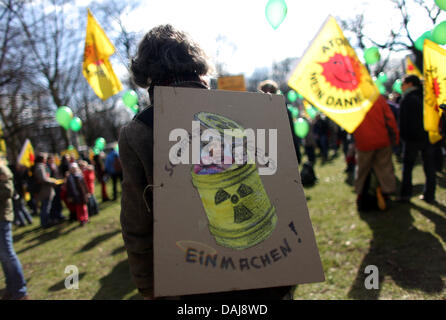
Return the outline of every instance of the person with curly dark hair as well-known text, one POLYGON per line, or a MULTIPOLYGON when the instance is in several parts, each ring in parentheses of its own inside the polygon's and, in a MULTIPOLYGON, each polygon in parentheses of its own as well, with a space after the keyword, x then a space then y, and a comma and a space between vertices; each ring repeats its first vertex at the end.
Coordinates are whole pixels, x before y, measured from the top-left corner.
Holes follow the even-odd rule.
MULTIPOLYGON (((123 237, 128 256, 130 271, 134 282, 139 291, 145 299, 153 299, 153 194, 150 186, 153 185, 153 144, 154 134, 153 130, 154 102, 156 98, 153 94, 155 86, 165 86, 210 89, 204 78, 212 70, 207 58, 201 48, 185 33, 177 30, 170 25, 161 25, 154 28, 145 35, 139 45, 136 57, 131 61, 131 72, 134 83, 143 88, 147 88, 150 96, 151 105, 138 113, 132 121, 121 129, 119 139, 119 151, 123 174, 121 209, 120 217, 123 237)), ((204 298, 255 297, 272 298, 271 290, 267 291, 260 289, 223 294, 199 295, 200 299, 204 298)), ((196 294, 186 298, 197 298, 196 294)), ((288 286, 285 291, 290 291, 288 286)))
POLYGON ((154 87, 158 85, 165 86, 177 86, 210 89, 203 78, 211 69, 201 48, 184 33, 175 29, 170 25, 160 25, 149 31, 140 42, 136 56, 131 61, 131 73, 134 83, 143 88, 148 88, 151 105, 138 113, 132 121, 121 129, 119 139, 119 151, 123 175, 121 207, 121 220, 123 239, 127 250, 130 269, 133 280, 143 297, 150 300, 153 296, 153 226, 152 193, 148 186, 153 185, 153 123, 154 87))

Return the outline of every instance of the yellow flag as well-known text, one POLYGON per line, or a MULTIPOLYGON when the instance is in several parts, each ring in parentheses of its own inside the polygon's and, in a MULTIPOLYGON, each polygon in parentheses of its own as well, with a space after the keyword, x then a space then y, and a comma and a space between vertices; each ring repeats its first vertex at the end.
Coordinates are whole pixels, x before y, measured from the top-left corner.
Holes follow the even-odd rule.
POLYGON ((423 55, 424 65, 424 75, 425 79, 424 84, 424 129, 429 132, 430 143, 434 143, 442 139, 439 133, 439 124, 442 111, 439 107, 440 104, 446 104, 446 50, 430 40, 426 39, 424 43, 423 55))
POLYGON ((22 148, 18 158, 18 163, 28 168, 32 167, 32 164, 33 166, 35 160, 35 156, 33 148, 31 143, 29 139, 27 139, 22 147, 22 148))
POLYGON ((373 104, 379 96, 379 91, 365 67, 359 60, 354 50, 350 45, 334 18, 330 16, 325 23, 307 50, 289 79, 288 85, 298 92, 313 105, 347 131, 351 133, 358 127, 373 104))
POLYGON ((420 71, 410 58, 410 57, 407 56, 405 62, 406 60, 406 74, 410 74, 415 75, 422 80, 423 78, 423 76, 420 71))
POLYGON ((89 9, 88 11, 86 37, 85 43, 83 67, 83 74, 98 97, 105 100, 121 91, 122 89, 122 85, 113 70, 109 58, 115 51, 113 44, 110 41, 101 27, 95 19, 89 9))
MULTIPOLYGON (((0 140, 0 153, 6 154, 7 151, 6 148, 5 140, 3 138, 1 139, 0 140)), ((3 136, 3 131, 1 127, 0 128, 0 136, 3 136)))

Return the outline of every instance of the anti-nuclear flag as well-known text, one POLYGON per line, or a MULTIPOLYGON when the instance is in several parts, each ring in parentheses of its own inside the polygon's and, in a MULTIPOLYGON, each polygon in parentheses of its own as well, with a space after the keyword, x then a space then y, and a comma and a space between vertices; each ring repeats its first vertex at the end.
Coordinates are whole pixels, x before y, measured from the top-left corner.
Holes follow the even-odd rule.
POLYGON ((307 100, 348 132, 352 133, 360 124, 368 111, 379 96, 379 91, 365 67, 358 59, 354 50, 350 45, 334 18, 330 16, 304 54, 288 81, 288 85, 300 93, 307 100))
POLYGON ((122 84, 114 72, 111 64, 108 58, 116 51, 113 45, 110 41, 101 27, 95 19, 89 9, 88 11, 86 37, 85 43, 83 67, 83 74, 98 97, 105 100, 121 91, 122 89, 122 84))
POLYGON ((424 128, 429 134, 430 143, 436 143, 442 138, 439 132, 439 124, 442 111, 439 106, 446 103, 446 50, 430 40, 426 39, 424 43, 423 55, 424 65, 424 128))
MULTIPOLYGON (((6 148, 5 140, 2 137, 0 140, 0 154, 6 154, 7 151, 6 148)), ((0 128, 0 137, 4 136, 3 135, 3 131, 1 127, 0 128)))
POLYGON ((411 57, 407 56, 405 61, 406 69, 405 73, 407 74, 416 75, 418 78, 423 79, 423 76, 420 71, 410 58, 411 57))
POLYGON ((34 151, 31 143, 29 139, 26 139, 26 140, 20 152, 18 159, 18 163, 28 168, 32 167, 34 163, 35 157, 34 151))

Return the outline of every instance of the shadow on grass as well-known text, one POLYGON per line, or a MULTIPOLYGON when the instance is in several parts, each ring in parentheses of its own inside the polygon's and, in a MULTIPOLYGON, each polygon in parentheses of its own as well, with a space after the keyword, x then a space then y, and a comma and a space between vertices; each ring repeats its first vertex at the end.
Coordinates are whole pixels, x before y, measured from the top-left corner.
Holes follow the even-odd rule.
POLYGON ((446 173, 442 173, 446 170, 442 170, 444 171, 441 173, 437 173, 437 182, 439 187, 446 189, 446 173))
POLYGON ((116 230, 111 232, 100 235, 94 238, 75 253, 79 253, 93 249, 96 246, 102 242, 103 242, 111 238, 117 234, 120 234, 121 232, 120 230, 116 230))
POLYGON ((34 248, 39 246, 47 242, 55 239, 59 237, 64 236, 78 228, 78 224, 74 224, 71 228, 64 230, 66 225, 67 225, 67 221, 65 223, 54 226, 49 229, 41 229, 44 233, 40 233, 35 237, 31 239, 27 240, 27 242, 31 242, 35 240, 38 240, 38 242, 17 252, 17 254, 20 254, 34 248))
MULTIPOLYGON (((66 289, 65 284, 65 279, 57 283, 49 288, 48 287, 48 291, 52 291, 53 292, 62 290, 66 289)), ((86 274, 85 272, 79 274, 79 282, 86 274)))
MULTIPOLYGON (((116 265, 109 274, 100 279, 101 288, 98 291, 93 298, 93 300, 120 300, 130 293, 135 290, 135 286, 132 281, 131 278, 128 261, 127 258, 116 265)), ((131 298, 135 299, 139 295, 135 295, 131 298)))
POLYGON ((441 276, 446 276, 446 254, 439 240, 430 233, 418 230, 413 224, 414 220, 410 212, 411 209, 416 210, 433 220, 439 232, 445 235, 446 225, 443 218, 429 211, 412 204, 392 204, 393 209, 386 212, 370 212, 360 213, 360 218, 366 222, 373 232, 373 238, 371 242, 369 251, 364 258, 358 270, 357 276, 349 291, 348 296, 354 299, 379 299, 380 291, 384 277, 391 278, 398 286, 407 290, 420 290, 429 294, 440 293, 445 286, 441 276), (378 267, 380 284, 379 289, 367 290, 364 285, 365 279, 368 275, 363 272, 368 265, 374 265, 378 267))
MULTIPOLYGON (((415 204, 411 203, 412 208, 416 209, 417 211, 431 221, 435 226, 435 233, 439 235, 445 243, 446 241, 446 218, 436 213, 421 207, 415 204)), ((437 203, 437 205, 439 205, 443 207, 444 208, 445 207, 437 203)))
MULTIPOLYGON (((113 206, 120 205, 120 198, 117 199, 119 200, 109 200, 105 202, 101 202, 99 205, 99 210, 105 210, 113 206)), ((100 215, 100 212, 99 213, 100 215)))
MULTIPOLYGON (((23 239, 23 238, 29 234, 38 232, 40 230, 44 230, 39 226, 35 226, 34 228, 23 232, 18 234, 17 233, 21 229, 15 229, 13 233, 13 240, 14 242, 18 242, 23 239)), ((33 224, 37 223, 35 219, 33 222, 33 224)))
POLYGON ((120 247, 119 247, 114 250, 111 254, 112 256, 113 254, 113 256, 123 252, 126 252, 126 250, 124 246, 120 247))

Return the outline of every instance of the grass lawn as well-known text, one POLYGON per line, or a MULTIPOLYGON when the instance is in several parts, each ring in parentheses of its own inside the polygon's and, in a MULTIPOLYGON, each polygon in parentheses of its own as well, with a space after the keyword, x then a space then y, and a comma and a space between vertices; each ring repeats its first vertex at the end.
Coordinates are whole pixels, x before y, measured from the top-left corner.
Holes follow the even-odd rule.
MULTIPOLYGON (((317 185, 304 189, 326 277, 325 283, 299 285, 295 292, 295 299, 446 299, 446 170, 439 174, 436 195, 438 204, 430 205, 418 199, 424 182, 424 175, 420 164, 415 168, 413 177, 416 194, 410 204, 391 203, 387 212, 357 213, 353 187, 346 182, 347 175, 343 171, 345 167, 344 158, 340 156, 325 164, 316 163, 316 173, 319 179, 317 185), (375 265, 379 268, 380 282, 379 290, 366 290, 364 284, 366 265, 375 265)), ((91 218, 91 222, 82 228, 76 223, 66 223, 44 230, 39 227, 39 220, 36 216, 33 225, 21 228, 14 228, 14 246, 23 266, 31 299, 141 299, 130 278, 126 254, 121 236, 119 218, 120 207, 119 201, 102 203, 100 214, 91 218), (80 273, 79 290, 65 290, 65 268, 69 265, 76 265, 80 273)), ((394 162, 397 178, 401 178, 401 164, 394 162)), ((0 293, 4 287, 4 276, 0 270, 0 293)))

